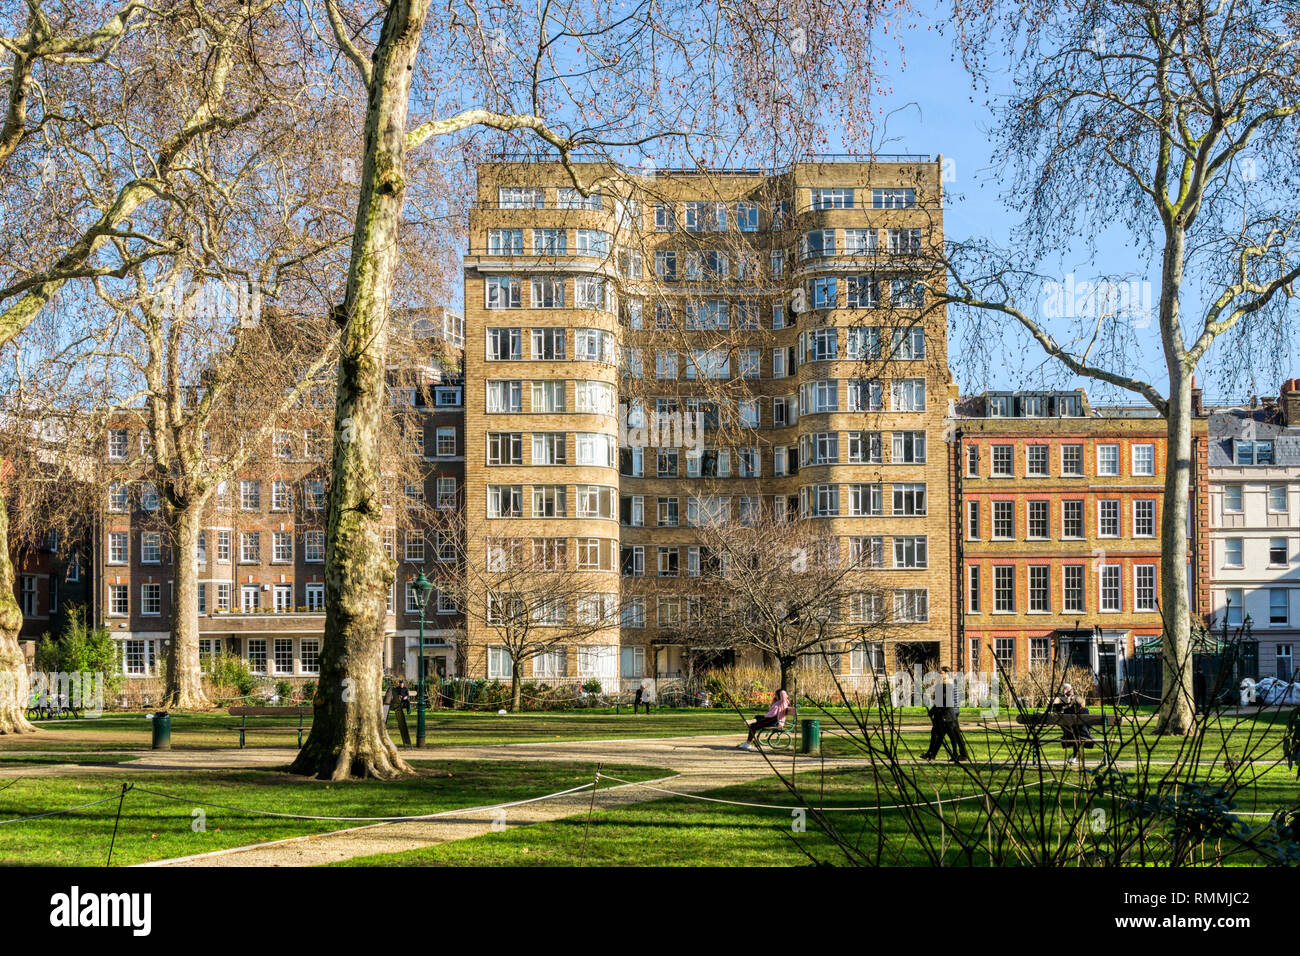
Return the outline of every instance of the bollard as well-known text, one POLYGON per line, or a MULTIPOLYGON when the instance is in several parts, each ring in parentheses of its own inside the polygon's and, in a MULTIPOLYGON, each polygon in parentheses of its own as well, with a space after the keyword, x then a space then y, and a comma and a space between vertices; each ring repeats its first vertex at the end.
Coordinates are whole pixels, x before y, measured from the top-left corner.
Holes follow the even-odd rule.
POLYGON ((171 738, 170 716, 165 710, 154 713, 152 720, 152 750, 171 750, 171 738))
POLYGON ((803 719, 801 723, 801 738, 800 753, 809 754, 819 752, 820 748, 820 725, 818 719, 803 719))

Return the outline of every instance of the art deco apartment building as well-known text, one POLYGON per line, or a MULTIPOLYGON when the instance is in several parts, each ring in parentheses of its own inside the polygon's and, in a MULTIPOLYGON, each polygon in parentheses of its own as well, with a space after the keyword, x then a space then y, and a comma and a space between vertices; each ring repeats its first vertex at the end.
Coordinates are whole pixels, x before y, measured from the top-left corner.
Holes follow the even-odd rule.
MULTIPOLYGON (((956 469, 962 509, 954 533, 960 553, 958 589, 963 606, 963 663, 975 670, 993 670, 995 657, 1007 671, 1019 672, 1063 658, 1123 687, 1136 646, 1160 639, 1160 534, 1166 466, 1165 422, 1149 407, 1093 407, 1082 390, 1067 392, 992 392, 960 402, 956 469)), ((1192 613, 1203 613, 1208 598, 1207 419, 1199 409, 1194 424, 1194 464, 1191 515, 1192 613)))
MULTIPOLYGON (((555 162, 507 161, 480 165, 465 268, 467 524, 485 542, 523 542, 569 555, 586 574, 574 600, 587 607, 618 608, 618 618, 568 651, 535 658, 525 677, 619 680, 684 675, 690 641, 672 640, 692 578, 710 565, 697 526, 724 516, 742 522, 764 511, 823 525, 844 553, 867 556, 875 568, 874 596, 849 613, 890 620, 889 639, 838 657, 846 675, 878 665, 954 659, 948 453, 942 437, 952 393, 943 310, 926 310, 926 247, 942 240, 940 162, 926 157, 895 157, 870 163, 836 159, 802 162, 777 172, 746 170, 659 171, 642 177, 595 164, 578 166, 587 196, 555 162), (664 442, 662 432, 681 421, 685 436, 664 442), (701 441, 691 441, 694 421, 704 423, 701 441)), ((506 678, 510 664, 493 630, 469 615, 468 675, 506 678)))
POLYGON ((1209 498, 1214 588, 1211 610, 1217 629, 1225 619, 1233 632, 1249 618, 1252 638, 1258 642, 1258 676, 1295 680, 1297 645, 1300 641, 1300 379, 1284 382, 1277 402, 1267 400, 1250 407, 1217 409, 1210 417, 1209 498))
MULTIPOLYGON (((317 675, 324 619, 324 545, 331 410, 327 395, 280 421, 268 446, 216 493, 203 520, 199 544, 200 651, 204 660, 227 651, 245 659, 253 672, 273 679, 308 680, 317 675)), ((403 467, 385 491, 386 544, 397 565, 397 580, 389 596, 385 668, 413 674, 418 654, 418 611, 409 586, 423 570, 432 581, 455 560, 456 545, 440 536, 435 512, 455 512, 460 506, 464 464, 463 381, 452 363, 433 360, 390 387, 392 413, 400 427, 403 467)), ((111 480, 96 531, 95 600, 98 621, 120 642, 123 674, 144 686, 159 675, 171 634, 173 563, 161 517, 158 489, 143 475, 151 451, 143 414, 124 413, 108 432, 105 457, 111 480)), ((455 674, 460 618, 450 600, 439 592, 426 610, 426 649, 431 673, 455 674)))

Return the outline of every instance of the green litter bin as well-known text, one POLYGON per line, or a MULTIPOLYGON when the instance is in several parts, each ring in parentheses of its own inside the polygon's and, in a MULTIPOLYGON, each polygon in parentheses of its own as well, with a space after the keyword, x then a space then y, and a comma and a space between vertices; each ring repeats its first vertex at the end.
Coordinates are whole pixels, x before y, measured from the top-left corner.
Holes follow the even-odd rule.
POLYGON ((171 750, 171 736, 170 717, 168 713, 163 710, 152 715, 152 750, 171 750))
POLYGON ((801 741, 800 752, 804 754, 819 752, 820 748, 820 724, 818 719, 802 719, 801 724, 801 741))

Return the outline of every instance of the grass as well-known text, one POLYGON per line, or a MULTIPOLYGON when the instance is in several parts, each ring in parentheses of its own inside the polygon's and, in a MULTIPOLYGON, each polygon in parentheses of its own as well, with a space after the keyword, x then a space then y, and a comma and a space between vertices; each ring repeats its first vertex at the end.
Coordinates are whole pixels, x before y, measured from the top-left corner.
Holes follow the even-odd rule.
MULTIPOLYGON (((585 816, 516 828, 410 851, 359 858, 335 865, 368 866, 802 866, 812 862, 844 864, 846 858, 809 814, 804 831, 797 830, 791 808, 799 803, 777 779, 769 779, 709 791, 703 796, 778 806, 771 809, 714 804, 683 798, 671 798, 599 811, 592 816, 588 836, 585 816)), ((820 808, 874 807, 903 801, 886 789, 877 791, 865 767, 798 774, 795 781, 810 801, 820 808)), ((886 846, 880 861, 887 865, 927 865, 930 861, 897 810, 881 809, 886 846)), ((1270 808, 1295 803, 1295 775, 1274 769, 1255 787, 1254 800, 1239 809, 1270 808)), ((976 792, 955 768, 940 765, 921 771, 922 780, 948 798, 976 792)), ((842 836, 852 841, 870 835, 864 849, 871 847, 875 831, 863 830, 863 812, 852 810, 827 814, 842 836)), ((965 861, 951 846, 945 861, 950 864, 983 863, 980 847, 965 861)), ((939 842, 939 826, 933 826, 932 840, 939 842)), ((948 814, 962 805, 947 804, 948 814)), ((1043 808, 1050 817, 1052 805, 1043 808)))
MULTIPOLYGON (((179 798, 172 801, 136 790, 127 793, 111 862, 115 866, 174 857, 360 825, 354 822, 296 821, 199 806, 197 801, 247 809, 325 816, 382 816, 423 814, 525 799, 578 786, 594 779, 595 763, 496 763, 488 761, 419 761, 416 776, 385 783, 370 781, 325 783, 272 771, 123 772, 0 780, 0 865, 103 866, 107 860, 119 801, 115 799, 74 813, 15 823, 3 821, 74 806, 120 794, 124 782, 179 798), (193 830, 199 808, 205 815, 205 831, 193 830)), ((646 780, 664 775, 661 769, 626 766, 609 772, 628 779, 646 780)))

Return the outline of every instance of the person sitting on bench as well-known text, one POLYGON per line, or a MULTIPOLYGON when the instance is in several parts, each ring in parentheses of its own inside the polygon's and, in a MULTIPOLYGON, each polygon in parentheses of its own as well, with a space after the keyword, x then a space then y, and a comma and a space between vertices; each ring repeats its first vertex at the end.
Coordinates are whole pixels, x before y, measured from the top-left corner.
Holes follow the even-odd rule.
POLYGON ((791 708, 790 700, 786 690, 780 689, 774 695, 772 703, 765 715, 758 717, 753 721, 749 723, 749 730, 747 740, 738 747, 743 750, 749 750, 754 749, 752 745, 758 733, 767 728, 774 727, 783 727, 788 713, 791 708))
MULTIPOLYGON (((1074 721, 1061 726, 1062 738, 1061 744, 1064 749, 1073 751, 1068 760, 1068 765, 1074 765, 1077 761, 1081 750, 1086 747, 1091 748, 1094 740, 1085 723, 1074 721)), ((1071 684, 1067 683, 1062 686, 1060 698, 1053 704, 1053 710, 1058 714, 1078 716, 1089 714, 1084 698, 1077 693, 1071 684)))

